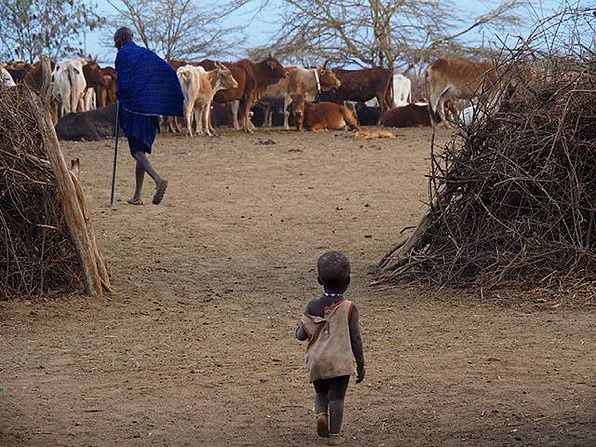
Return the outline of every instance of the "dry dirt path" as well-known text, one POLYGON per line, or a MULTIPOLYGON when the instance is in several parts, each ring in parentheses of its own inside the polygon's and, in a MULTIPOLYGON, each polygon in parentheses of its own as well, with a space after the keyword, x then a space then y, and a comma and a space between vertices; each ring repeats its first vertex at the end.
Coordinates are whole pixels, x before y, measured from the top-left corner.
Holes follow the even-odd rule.
MULTIPOLYGON (((94 209, 95 225, 113 273, 114 295, 102 300, 74 296, 69 299, 0 303, 0 387, 0 446, 319 446, 314 432, 311 389, 302 366, 302 346, 292 338, 295 321, 309 297, 318 293, 314 269, 316 257, 327 249, 342 249, 353 263, 353 283, 348 295, 360 306, 368 374, 363 384, 350 386, 344 427, 350 446, 596 446, 596 317, 593 307, 575 308, 567 302, 502 306, 457 292, 408 289, 376 290, 367 286, 375 265, 403 228, 416 222, 425 197, 429 130, 400 130, 397 140, 356 141, 341 133, 260 132, 250 136, 229 131, 209 140, 160 135, 153 160, 171 184, 162 206, 127 207, 125 200, 132 189, 132 162, 125 149, 120 160, 117 209, 108 209, 111 143, 65 144, 68 156, 81 158, 83 182, 94 209)), ((152 191, 148 184, 144 200, 149 203, 152 191)))

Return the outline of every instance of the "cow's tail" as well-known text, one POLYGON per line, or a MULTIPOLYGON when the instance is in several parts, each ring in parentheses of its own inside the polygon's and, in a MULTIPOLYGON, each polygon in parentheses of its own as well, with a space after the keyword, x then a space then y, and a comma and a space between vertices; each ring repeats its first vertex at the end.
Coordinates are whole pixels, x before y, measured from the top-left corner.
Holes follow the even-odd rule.
POLYGON ((344 107, 341 107, 343 117, 346 122, 351 130, 360 130, 357 117, 355 113, 347 107, 343 106, 344 107))
POLYGON ((67 67, 66 74, 68 79, 69 87, 69 96, 68 100, 69 102, 70 112, 73 113, 77 112, 78 104, 78 99, 76 93, 76 88, 74 88, 76 80, 76 68, 70 65, 67 67))
POLYGON ((385 100, 387 104, 389 109, 393 108, 394 102, 394 96, 395 94, 393 86, 393 73, 390 77, 390 81, 388 86, 386 90, 386 93, 385 100))
POLYGON ((178 78, 186 101, 188 101, 188 93, 189 91, 192 78, 191 73, 187 71, 182 70, 177 73, 178 78))

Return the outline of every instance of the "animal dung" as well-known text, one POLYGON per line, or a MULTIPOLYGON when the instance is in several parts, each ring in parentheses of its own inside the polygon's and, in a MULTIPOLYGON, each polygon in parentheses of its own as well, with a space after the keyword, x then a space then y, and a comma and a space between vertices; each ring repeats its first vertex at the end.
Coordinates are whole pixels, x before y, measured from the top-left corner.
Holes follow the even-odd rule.
POLYGON ((396 135, 392 132, 383 130, 366 130, 362 131, 355 131, 352 133, 352 137, 355 138, 368 140, 377 138, 384 139, 395 139, 396 135))

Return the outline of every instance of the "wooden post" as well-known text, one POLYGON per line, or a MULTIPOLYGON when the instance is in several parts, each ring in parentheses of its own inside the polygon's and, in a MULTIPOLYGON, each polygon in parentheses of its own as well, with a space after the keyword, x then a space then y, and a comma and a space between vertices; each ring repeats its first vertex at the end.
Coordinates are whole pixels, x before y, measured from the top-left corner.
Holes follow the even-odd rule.
POLYGON ((43 144, 46 150, 50 164, 55 175, 57 185, 66 223, 73 243, 77 252, 84 280, 85 292, 92 295, 101 295, 104 290, 110 291, 109 276, 105 262, 99 254, 94 233, 89 221, 90 214, 78 176, 78 168, 72 171, 68 169, 59 144, 49 113, 41 107, 40 102, 33 92, 27 89, 24 94, 28 95, 28 100, 39 118, 39 126, 43 137, 43 144))

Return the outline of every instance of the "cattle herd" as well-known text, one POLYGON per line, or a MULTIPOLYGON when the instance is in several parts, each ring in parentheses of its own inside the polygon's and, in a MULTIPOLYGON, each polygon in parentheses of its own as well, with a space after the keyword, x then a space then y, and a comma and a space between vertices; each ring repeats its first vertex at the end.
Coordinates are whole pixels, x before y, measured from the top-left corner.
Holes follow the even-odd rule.
MULTIPOLYGON (((426 77, 428 101, 412 103, 411 80, 402 74, 394 74, 392 69, 378 67, 355 70, 331 69, 325 64, 316 68, 286 67, 271 55, 259 63, 244 59, 236 62, 168 60, 176 71, 185 97, 185 116, 181 118, 164 118, 163 125, 172 132, 180 132, 184 127, 189 135, 213 135, 214 126, 225 124, 252 133, 257 125, 271 127, 275 122, 289 130, 290 122, 299 130, 341 129, 346 127, 358 129, 359 125, 382 125, 390 127, 430 126, 441 121, 469 120, 469 110, 459 112, 455 100, 469 100, 480 94, 486 80, 491 81, 495 74, 493 62, 476 63, 462 59, 442 58, 428 65, 426 77)), ((76 58, 52 63, 51 110, 59 138, 75 140, 96 140, 112 136, 114 132, 117 72, 111 67, 101 67, 91 58, 76 58)), ((8 88, 22 82, 38 93, 42 87, 42 64, 17 61, 0 66, 0 81, 8 88)))

